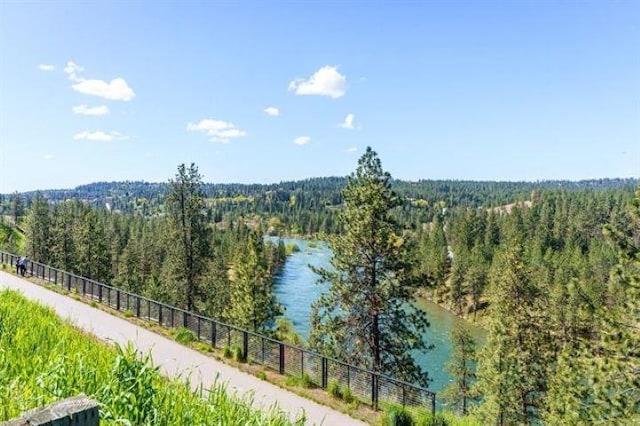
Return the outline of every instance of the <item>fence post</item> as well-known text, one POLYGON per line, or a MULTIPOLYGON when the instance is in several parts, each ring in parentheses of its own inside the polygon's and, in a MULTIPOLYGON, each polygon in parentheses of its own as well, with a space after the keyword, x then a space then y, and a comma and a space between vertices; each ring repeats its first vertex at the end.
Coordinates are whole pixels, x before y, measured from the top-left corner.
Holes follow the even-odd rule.
POLYGON ((197 339, 200 340, 201 340, 201 320, 199 316, 197 318, 197 339))
POLYGON ((217 347, 216 346, 216 325, 217 325, 215 321, 212 320, 211 323, 211 343, 213 348, 217 347))
POLYGON ((102 303, 102 299, 103 287, 100 283, 98 286, 98 288, 99 302, 102 303))
POLYGON ((163 310, 163 306, 160 304, 158 304, 158 321, 159 325, 162 325, 163 323, 163 316, 162 314, 163 310))
POLYGON ((372 406, 375 412, 378 408, 378 385, 377 387, 378 378, 376 374, 372 372, 372 386, 371 390, 372 394, 372 406))
POLYGON ((119 312, 120 310, 120 290, 116 290, 116 308, 119 312))
POLYGON ((188 315, 187 311, 183 311, 183 326, 186 328, 188 328, 188 315))
POLYGON ((248 339, 248 332, 245 330, 243 330, 243 355, 245 360, 248 360, 248 346, 249 348, 248 339))
POLYGON ((175 314, 175 310, 172 306, 172 308, 170 308, 170 312, 171 328, 175 328, 174 319, 175 314))
POLYGON ((434 392, 431 396, 431 411, 432 415, 435 415, 436 411, 436 396, 434 392))
POLYGON ((284 375, 285 371, 285 350, 284 345, 281 341, 279 344, 279 371, 281 375, 284 375))
POLYGON ((82 278, 82 289, 83 295, 86 295, 86 279, 82 278))
POLYGON ((326 389, 328 385, 327 381, 328 377, 328 361, 326 357, 322 357, 321 360, 321 387, 326 389))
POLYGON ((301 351, 301 377, 304 377, 304 351, 301 351))
POLYGON ((140 298, 138 297, 135 298, 136 304, 136 315, 139 319, 140 317, 140 298))

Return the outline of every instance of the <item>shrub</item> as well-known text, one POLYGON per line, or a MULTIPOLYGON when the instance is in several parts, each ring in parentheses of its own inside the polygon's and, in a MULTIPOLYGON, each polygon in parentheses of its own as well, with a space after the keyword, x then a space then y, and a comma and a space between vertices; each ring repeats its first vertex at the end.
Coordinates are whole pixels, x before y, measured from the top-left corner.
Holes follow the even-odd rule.
POLYGON ((180 343, 183 344, 188 344, 196 340, 194 333, 190 330, 184 327, 181 327, 176 330, 175 335, 175 340, 180 343))
POLYGON ((305 373, 302 375, 301 382, 302 387, 306 388, 310 388, 314 387, 314 384, 312 378, 306 373, 305 373))
POLYGON ((385 413, 383 420, 383 424, 386 426, 413 426, 414 422, 412 417, 410 413, 404 408, 392 407, 389 411, 385 413))
POLYGON ((287 376, 286 380, 286 384, 291 387, 294 387, 299 386, 300 382, 300 380, 298 377, 294 376, 287 376))
POLYGON ((224 346, 222 350, 223 356, 225 358, 232 358, 233 354, 230 346, 224 346))
POLYGON ((131 310, 125 310, 124 313, 125 318, 128 318, 133 317, 134 314, 133 313, 131 310))
POLYGON ((95 308, 99 305, 98 304, 96 301, 92 300, 89 304, 91 307, 95 308))
POLYGON ((346 386, 342 392, 342 398, 346 403, 350 404, 354 402, 355 400, 355 398, 350 388, 347 387, 346 386))
POLYGON ((330 381, 327 387, 327 390, 330 395, 336 398, 341 399, 342 397, 342 391, 340 385, 337 381, 333 380, 331 381, 330 381))
POLYGON ((263 371, 259 371, 255 374, 259 379, 264 380, 268 379, 267 378, 266 373, 263 371))
POLYGON ((242 348, 235 346, 232 348, 233 358, 234 360, 238 362, 243 363, 247 361, 245 354, 243 352, 242 348))
POLYGON ((440 413, 434 415, 427 413, 419 417, 417 422, 416 422, 418 426, 447 426, 450 424, 445 417, 440 413))

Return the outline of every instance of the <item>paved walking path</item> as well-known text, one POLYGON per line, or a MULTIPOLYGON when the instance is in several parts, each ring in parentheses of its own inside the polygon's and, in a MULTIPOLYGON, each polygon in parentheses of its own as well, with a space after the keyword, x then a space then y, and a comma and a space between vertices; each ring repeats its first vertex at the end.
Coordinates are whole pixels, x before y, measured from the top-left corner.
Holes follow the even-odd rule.
POLYGON ((366 425, 346 415, 275 386, 161 336, 110 314, 7 273, 0 272, 0 288, 9 288, 20 291, 24 296, 54 309, 60 317, 68 319, 78 327, 104 340, 124 344, 130 341, 142 352, 150 352, 155 365, 159 366, 164 374, 173 377, 190 373, 193 383, 202 383, 205 388, 210 388, 218 374, 218 381, 228 382, 228 389, 241 396, 249 392, 254 395, 254 407, 264 409, 276 405, 293 419, 304 411, 308 424, 332 426, 366 425))

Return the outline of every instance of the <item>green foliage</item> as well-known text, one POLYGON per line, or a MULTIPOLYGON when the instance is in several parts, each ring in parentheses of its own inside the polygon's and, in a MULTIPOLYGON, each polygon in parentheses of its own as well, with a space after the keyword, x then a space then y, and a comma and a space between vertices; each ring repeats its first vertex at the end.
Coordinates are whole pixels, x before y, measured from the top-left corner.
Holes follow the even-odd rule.
POLYGON ((392 407, 389 411, 385 412, 383 419, 383 425, 388 426, 414 426, 415 424, 413 418, 409 412, 405 409, 396 407, 392 407))
POLYGON ((369 147, 366 152, 360 159, 356 171, 349 179, 343 193, 344 207, 340 215, 340 221, 344 228, 344 234, 330 240, 334 255, 332 261, 333 271, 322 269, 318 270, 322 281, 329 283, 329 291, 321 296, 314 304, 312 314, 310 344, 324 353, 346 360, 369 369, 419 383, 428 383, 428 377, 415 362, 412 352, 426 350, 426 345, 421 336, 428 323, 422 311, 406 309, 406 305, 411 303, 417 283, 412 274, 411 265, 407 263, 407 246, 391 216, 391 210, 401 203, 390 188, 391 176, 383 170, 378 155, 369 147))
POLYGON ((247 361, 246 355, 243 352, 242 348, 241 348, 237 346, 233 346, 231 349, 233 359, 237 362, 243 363, 247 361))
POLYGON ((289 320, 283 317, 281 317, 276 320, 276 324, 275 328, 274 337, 278 340, 298 346, 302 345, 303 343, 302 337, 296 332, 293 323, 289 320))
POLYGON ((229 346, 224 346, 222 350, 223 356, 225 358, 229 359, 233 357, 233 355, 232 348, 229 346))
POLYGON ((451 357, 446 367, 453 381, 443 392, 443 397, 446 402, 459 409, 459 412, 463 415, 467 415, 469 402, 474 400, 474 394, 472 390, 472 386, 475 379, 476 345, 468 330, 460 324, 456 324, 452 329, 450 338, 453 349, 451 357))
MULTIPOLYGON (((251 408, 251 400, 239 400, 229 395, 220 383, 208 390, 200 389, 193 393, 187 380, 171 381, 160 376, 158 368, 151 364, 149 356, 138 353, 131 346, 115 348, 85 334, 60 320, 53 311, 28 301, 14 291, 0 291, 0 352, 3 360, 0 364, 0 421, 9 420, 30 409, 55 402, 63 398, 83 393, 100 402, 101 424, 109 425, 124 424, 149 425, 199 424, 250 425, 288 425, 292 423, 280 412, 275 410, 262 413, 251 408)), ((304 418, 295 423, 304 424, 304 418)))
POLYGON ((300 383, 303 388, 312 388, 315 386, 312 378, 306 373, 304 373, 301 378, 300 383))
POLYGON ((196 340, 196 337, 194 333, 189 329, 184 327, 180 327, 175 331, 174 338, 176 341, 182 344, 186 345, 196 340))
POLYGON ((267 380, 267 377, 265 372, 263 371, 259 371, 255 373, 256 377, 257 377, 262 380, 267 380))
POLYGON ((286 244, 285 251, 286 249, 286 254, 287 256, 300 251, 300 247, 297 244, 293 243, 289 243, 291 244, 286 244))
POLYGON ((342 390, 339 382, 335 380, 330 380, 327 387, 327 392, 332 396, 335 398, 340 399, 342 398, 342 390))

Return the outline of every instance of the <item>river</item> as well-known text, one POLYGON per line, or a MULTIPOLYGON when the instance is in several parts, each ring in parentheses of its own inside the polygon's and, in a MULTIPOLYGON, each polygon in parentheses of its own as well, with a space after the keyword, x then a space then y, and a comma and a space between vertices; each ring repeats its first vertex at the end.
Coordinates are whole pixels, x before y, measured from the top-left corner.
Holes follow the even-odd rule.
MULTIPOLYGON (((275 279, 275 292, 278 300, 285 309, 284 316, 293 322, 295 329, 303 338, 307 339, 310 327, 309 320, 311 305, 328 286, 316 284, 318 277, 308 266, 330 268, 331 251, 327 244, 323 242, 292 238, 283 238, 284 244, 295 244, 301 249, 289 256, 275 279)), ((449 340, 450 332, 455 323, 464 323, 477 341, 484 342, 486 335, 483 330, 467 323, 434 303, 421 299, 416 305, 426 312, 430 325, 423 337, 426 343, 436 346, 432 350, 416 355, 416 359, 432 380, 429 388, 437 392, 443 390, 449 382, 449 376, 444 367, 450 358, 452 348, 449 340)), ((267 237, 276 243, 278 237, 267 237)))

